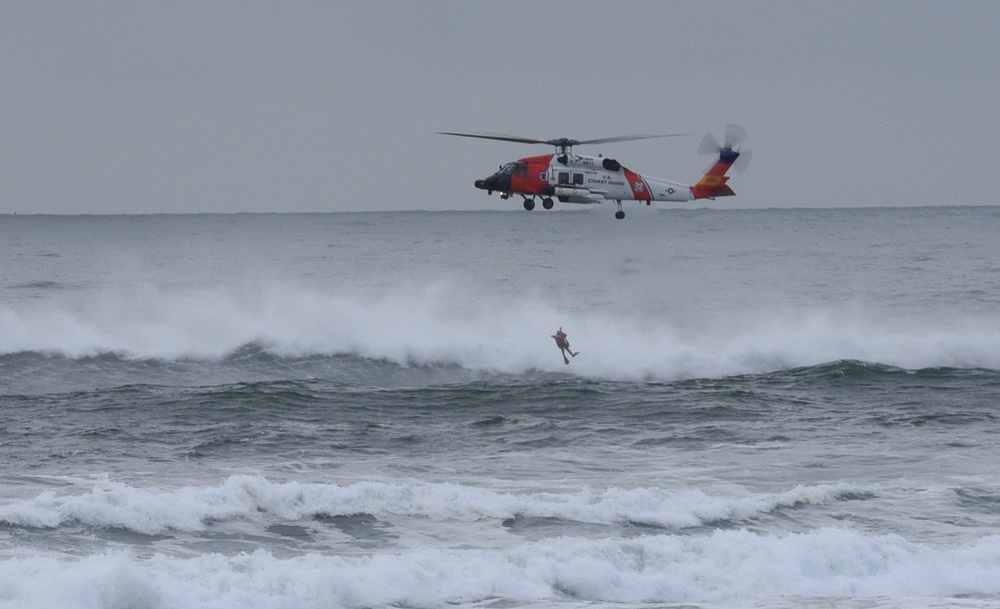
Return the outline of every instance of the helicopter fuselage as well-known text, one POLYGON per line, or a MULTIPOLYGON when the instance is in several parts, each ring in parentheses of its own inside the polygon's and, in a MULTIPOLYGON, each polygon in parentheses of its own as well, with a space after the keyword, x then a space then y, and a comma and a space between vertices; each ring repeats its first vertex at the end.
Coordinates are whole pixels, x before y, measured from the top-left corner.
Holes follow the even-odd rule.
POLYGON ((718 159, 696 184, 690 185, 641 175, 623 166, 615 159, 572 154, 572 146, 584 144, 598 144, 678 136, 684 134, 618 136, 585 140, 562 138, 546 140, 503 135, 453 132, 438 132, 445 135, 533 144, 545 144, 556 147, 555 153, 528 157, 501 166, 499 170, 486 178, 475 181, 474 186, 491 194, 496 190, 504 200, 514 194, 522 196, 525 210, 534 210, 536 197, 540 198, 544 209, 553 209, 554 198, 566 203, 593 204, 613 201, 617 207, 616 218, 623 219, 622 202, 627 200, 644 201, 649 205, 653 201, 684 202, 699 199, 733 196, 734 192, 728 185, 727 172, 741 156, 739 146, 747 134, 742 128, 731 124, 726 126, 725 144, 720 145, 710 133, 703 140, 698 152, 718 153, 718 159))
POLYGON ((490 192, 497 191, 504 197, 517 193, 527 199, 536 196, 557 198, 560 202, 587 204, 599 203, 610 200, 665 201, 689 201, 696 198, 690 186, 657 178, 643 176, 623 166, 615 159, 566 153, 526 157, 503 166, 495 173, 484 179, 475 181, 475 187, 490 192))

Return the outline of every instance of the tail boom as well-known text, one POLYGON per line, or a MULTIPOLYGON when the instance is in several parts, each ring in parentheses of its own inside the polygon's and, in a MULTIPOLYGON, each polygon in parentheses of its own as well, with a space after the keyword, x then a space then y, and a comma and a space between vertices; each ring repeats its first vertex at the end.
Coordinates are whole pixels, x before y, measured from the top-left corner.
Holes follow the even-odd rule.
POLYGON ((718 160, 695 185, 691 186, 691 191, 694 199, 711 199, 724 196, 734 196, 735 192, 727 184, 729 178, 726 173, 741 154, 731 148, 725 148, 720 151, 718 160))

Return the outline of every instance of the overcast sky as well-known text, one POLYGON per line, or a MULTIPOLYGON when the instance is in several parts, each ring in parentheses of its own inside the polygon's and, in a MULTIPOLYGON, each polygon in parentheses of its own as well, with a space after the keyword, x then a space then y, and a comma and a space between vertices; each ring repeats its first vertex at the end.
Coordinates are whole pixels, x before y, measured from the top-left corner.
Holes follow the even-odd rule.
POLYGON ((731 182, 738 196, 713 203, 715 207, 808 207, 1000 204, 1000 2, 806 2, 799 0, 760 2, 470 2, 254 2, 250 1, 82 2, 5 2, 0 10, 0 152, 0 213, 310 212, 376 210, 511 209, 520 205, 474 189, 472 183, 511 159, 550 152, 547 147, 441 136, 436 131, 496 132, 528 137, 585 139, 626 134, 688 132, 690 137, 577 148, 577 152, 613 156, 640 173, 692 184, 711 162, 695 153, 702 135, 732 121, 747 129, 754 162, 731 182))

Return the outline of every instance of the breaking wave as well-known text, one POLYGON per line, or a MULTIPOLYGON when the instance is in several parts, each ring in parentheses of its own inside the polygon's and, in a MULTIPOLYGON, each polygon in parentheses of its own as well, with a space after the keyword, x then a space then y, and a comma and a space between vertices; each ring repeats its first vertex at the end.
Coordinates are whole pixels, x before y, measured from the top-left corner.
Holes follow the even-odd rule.
POLYGON ((842 529, 825 529, 809 533, 784 535, 760 534, 740 530, 718 531, 703 537, 652 536, 633 539, 547 539, 502 549, 425 549, 392 554, 345 556, 310 554, 285 558, 263 550, 232 556, 208 554, 192 558, 157 555, 143 560, 119 551, 67 561, 43 556, 0 561, 0 586, 5 591, 0 606, 123 607, 238 607, 361 608, 365 607, 516 606, 505 599, 532 599, 531 606, 565 606, 566 602, 632 604, 737 602, 784 606, 794 596, 809 606, 808 599, 822 597, 824 606, 858 606, 836 600, 881 597, 879 606, 922 606, 921 597, 936 605, 944 598, 977 598, 976 606, 995 606, 995 595, 1000 594, 1000 536, 985 537, 973 543, 946 547, 912 543, 894 535, 866 535, 842 529))
POLYGON ((732 497, 711 496, 698 489, 613 488, 575 493, 505 493, 447 483, 407 485, 368 481, 346 485, 292 482, 279 484, 257 476, 233 476, 218 487, 187 487, 176 489, 140 489, 109 483, 82 494, 68 495, 46 492, 34 498, 0 506, 0 523, 13 527, 56 528, 71 524, 124 529, 151 536, 176 531, 202 531, 216 523, 235 521, 257 523, 262 529, 277 522, 365 514, 378 518, 409 517, 464 521, 490 520, 501 521, 516 518, 550 518, 571 522, 597 524, 627 524, 668 529, 684 529, 725 522, 742 523, 779 508, 794 508, 801 505, 821 505, 870 496, 874 489, 847 484, 801 486, 779 493, 732 497))
POLYGON ((0 308, 0 365, 45 366, 58 357, 97 366, 104 357, 132 363, 131 368, 143 368, 143 362, 165 362, 181 366, 254 364, 275 363, 292 371, 318 359, 345 356, 402 367, 446 367, 500 374, 521 374, 532 371, 557 372, 605 380, 671 380, 765 373, 851 360, 911 370, 942 367, 1000 369, 1000 319, 888 319, 861 311, 806 309, 782 311, 745 311, 723 318, 693 320, 606 310, 562 311, 543 298, 473 300, 444 284, 380 297, 323 294, 281 286, 263 290, 250 297, 224 290, 174 294, 156 290, 104 295, 63 307, 7 305, 0 308), (560 325, 569 331, 573 347, 583 354, 565 367, 549 335, 560 325))

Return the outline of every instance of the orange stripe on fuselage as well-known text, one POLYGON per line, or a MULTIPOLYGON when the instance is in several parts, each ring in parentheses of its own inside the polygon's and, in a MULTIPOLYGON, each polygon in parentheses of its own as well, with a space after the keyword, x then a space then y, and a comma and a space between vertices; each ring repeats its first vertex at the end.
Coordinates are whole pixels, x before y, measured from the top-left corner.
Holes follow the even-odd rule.
POLYGON ((648 186, 640 175, 622 166, 622 170, 631 189, 634 200, 648 201, 652 199, 648 186))
POLYGON ((518 166, 524 165, 526 170, 515 169, 514 175, 511 176, 511 192, 522 194, 541 195, 547 183, 546 179, 553 154, 519 159, 518 166))

